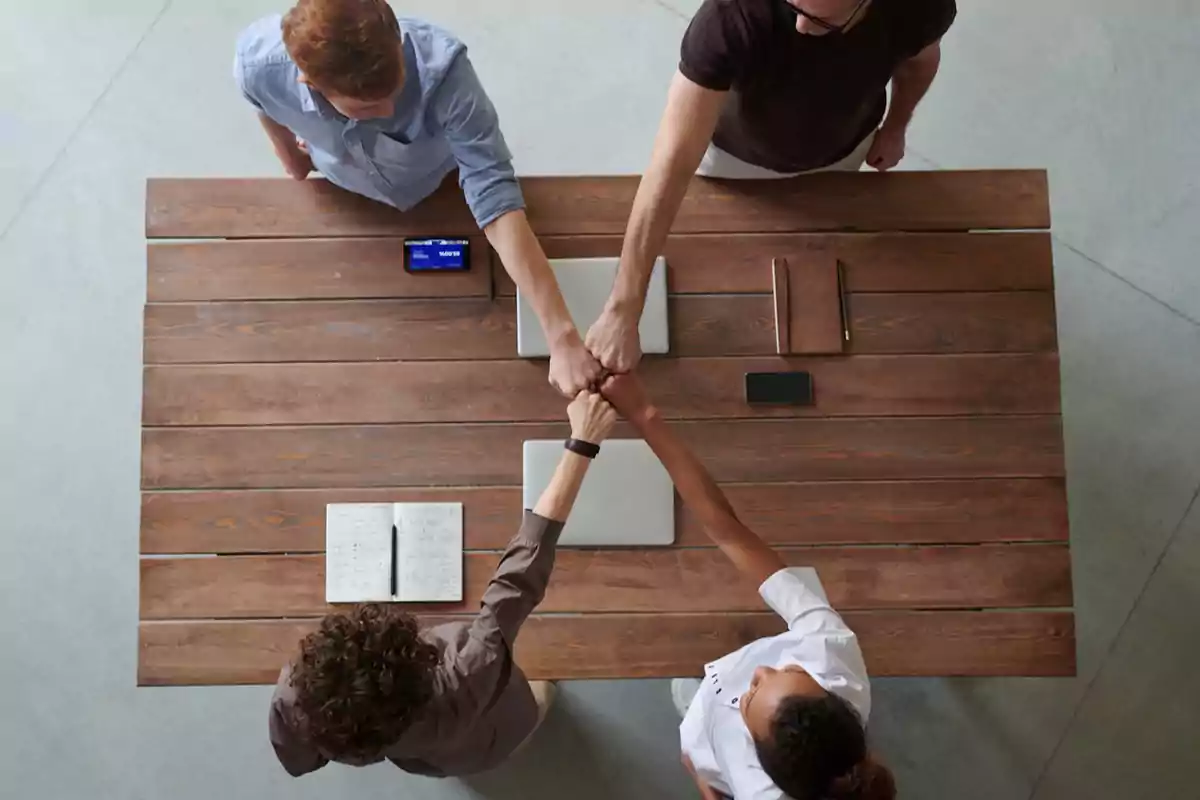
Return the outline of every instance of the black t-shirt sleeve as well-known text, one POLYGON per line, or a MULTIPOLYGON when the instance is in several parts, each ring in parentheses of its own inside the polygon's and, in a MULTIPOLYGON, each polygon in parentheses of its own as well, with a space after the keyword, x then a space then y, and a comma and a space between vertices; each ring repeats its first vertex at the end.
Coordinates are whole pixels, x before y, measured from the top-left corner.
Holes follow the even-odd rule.
POLYGON ((687 78, 702 87, 717 91, 728 91, 743 72, 751 52, 751 27, 738 0, 706 0, 693 18, 682 40, 679 70, 687 78))
POLYGON ((943 37, 955 20, 957 11, 955 0, 929 0, 923 13, 909 16, 914 25, 908 57, 914 56, 943 37))

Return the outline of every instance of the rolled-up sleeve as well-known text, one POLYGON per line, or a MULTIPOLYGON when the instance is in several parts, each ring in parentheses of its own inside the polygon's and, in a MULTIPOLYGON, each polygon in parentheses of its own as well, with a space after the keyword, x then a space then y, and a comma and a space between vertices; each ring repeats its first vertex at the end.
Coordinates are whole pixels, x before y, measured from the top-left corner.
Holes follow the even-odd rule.
POLYGON ((787 624, 790 631, 801 633, 818 631, 829 632, 842 632, 853 635, 840 616, 830 605, 815 569, 808 567, 794 567, 780 570, 763 582, 759 589, 760 596, 787 624))
POLYGON ((435 96, 434 111, 437 121, 443 128, 459 170, 459 181, 469 207, 478 225, 483 228, 505 214, 526 207, 511 161, 512 157, 501 132, 497 113, 479 80, 465 51, 456 58, 435 96))
POLYGON ((475 631, 478 638, 487 641, 499 636, 510 650, 521 627, 529 615, 543 599, 553 568, 557 541, 563 528, 563 523, 544 518, 526 510, 520 531, 508 545, 492 578, 482 597, 480 613, 475 622, 475 631))

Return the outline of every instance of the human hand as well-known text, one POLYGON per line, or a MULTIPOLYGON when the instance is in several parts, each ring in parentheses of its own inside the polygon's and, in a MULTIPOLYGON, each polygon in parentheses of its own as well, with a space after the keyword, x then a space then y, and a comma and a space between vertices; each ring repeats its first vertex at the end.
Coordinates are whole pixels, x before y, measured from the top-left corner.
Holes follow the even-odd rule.
POLYGON ((571 427, 571 437, 577 440, 599 445, 608 435, 616 423, 616 411, 600 394, 586 389, 579 392, 567 409, 571 427))
POLYGON ((624 417, 635 425, 646 420, 650 415, 652 407, 644 392, 644 388, 639 378, 633 372, 609 376, 602 385, 601 393, 624 417))
POLYGON ((573 331, 570 335, 551 347, 549 371, 548 379, 552 386, 566 397, 575 398, 580 391, 595 386, 600 380, 602 373, 601 365, 584 346, 577 333, 573 331))
POLYGON ((276 154, 287 173, 296 180, 303 180, 315 169, 306 145, 298 139, 292 147, 276 147, 276 154))
POLYGON ((604 368, 612 372, 623 373, 631 371, 638 363, 642 355, 638 327, 640 319, 640 308, 635 312, 625 310, 608 304, 587 333, 586 342, 587 349, 592 353, 604 368))
POLYGON ((904 129, 889 128, 885 126, 878 129, 871 146, 866 157, 866 163, 870 166, 881 172, 889 170, 897 165, 905 155, 906 141, 906 134, 904 129))

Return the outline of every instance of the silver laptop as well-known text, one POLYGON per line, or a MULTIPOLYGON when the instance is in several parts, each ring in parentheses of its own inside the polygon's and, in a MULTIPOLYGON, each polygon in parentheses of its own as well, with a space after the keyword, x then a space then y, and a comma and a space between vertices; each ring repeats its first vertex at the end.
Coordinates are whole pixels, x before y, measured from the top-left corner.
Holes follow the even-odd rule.
MULTIPOLYGON (((644 440, 608 440, 601 445, 601 451, 588 472, 559 542, 562 546, 670 546, 675 540, 674 487, 666 471, 644 440)), ((533 508, 550 481, 563 453, 563 440, 525 440, 523 451, 523 502, 525 508, 533 508)))
MULTIPOLYGON (((585 336, 592 323, 600 316, 616 277, 619 259, 614 258, 551 259, 551 266, 568 309, 581 335, 585 336)), ((652 270, 645 304, 639 327, 641 346, 644 353, 659 354, 668 353, 667 284, 665 259, 659 256, 652 270)), ((517 298, 517 324, 518 354, 522 357, 546 357, 550 353, 540 322, 527 300, 518 289, 517 298)))

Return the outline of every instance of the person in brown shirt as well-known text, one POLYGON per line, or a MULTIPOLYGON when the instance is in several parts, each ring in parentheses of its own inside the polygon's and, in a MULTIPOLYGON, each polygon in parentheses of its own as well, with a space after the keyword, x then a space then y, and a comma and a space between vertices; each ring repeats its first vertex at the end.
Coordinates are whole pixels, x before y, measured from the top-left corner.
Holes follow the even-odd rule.
POLYGON ((542 681, 532 685, 513 659, 513 647, 522 624, 544 596, 552 570, 557 540, 600 442, 609 434, 615 421, 615 410, 598 394, 584 390, 568 406, 572 434, 552 481, 532 511, 526 511, 520 530, 507 547, 481 601, 481 610, 473 619, 421 629, 413 615, 394 606, 373 603, 326 616, 317 630, 301 640, 298 655, 281 671, 269 711, 269 735, 277 757, 289 774, 300 777, 333 761, 360 766, 387 760, 407 772, 436 777, 477 773, 497 766, 530 738, 546 712, 551 688, 542 681))
POLYGON ((618 275, 603 312, 586 335, 586 344, 608 372, 631 371, 641 357, 638 328, 653 263, 660 253, 693 174, 716 178, 783 178, 823 169, 859 170, 864 161, 880 171, 894 167, 904 155, 906 130, 916 107, 934 80, 940 61, 940 39, 953 22, 956 12, 955 0, 706 0, 694 17, 682 41, 680 66, 672 81, 650 163, 639 186, 625 234, 618 275), (892 86, 891 105, 887 99, 887 84, 892 86))

